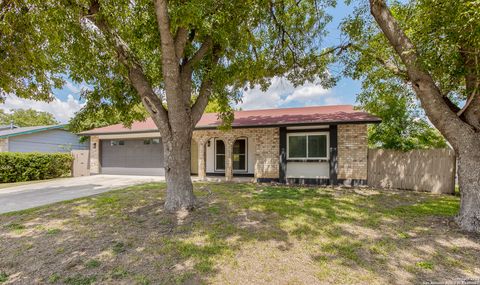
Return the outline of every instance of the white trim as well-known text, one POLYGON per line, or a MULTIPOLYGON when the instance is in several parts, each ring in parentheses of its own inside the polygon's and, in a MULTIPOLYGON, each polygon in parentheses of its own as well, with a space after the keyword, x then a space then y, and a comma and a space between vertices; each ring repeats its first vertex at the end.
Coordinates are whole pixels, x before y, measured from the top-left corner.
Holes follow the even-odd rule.
POLYGON ((297 133, 287 133, 287 160, 290 159, 306 160, 329 159, 329 132, 299 132, 297 133), (310 135, 325 135, 326 137, 326 157, 308 157, 308 136, 312 136, 310 135), (306 138, 306 157, 294 157, 290 158, 289 153, 289 138, 292 136, 305 136, 306 138))
POLYGON ((102 140, 105 139, 122 139, 141 138, 157 138, 161 137, 159 132, 150 132, 148 133, 135 133, 119 134, 115 134, 99 135, 98 138, 102 140))
POLYGON ((292 126, 285 128, 288 130, 300 130, 317 129, 322 129, 329 130, 329 125, 314 125, 312 126, 292 126))

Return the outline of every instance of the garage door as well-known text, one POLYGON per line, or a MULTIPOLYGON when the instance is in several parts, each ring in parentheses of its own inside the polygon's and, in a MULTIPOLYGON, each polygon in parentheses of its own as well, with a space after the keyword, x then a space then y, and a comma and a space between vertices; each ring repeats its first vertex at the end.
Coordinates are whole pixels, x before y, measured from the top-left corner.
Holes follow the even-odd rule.
POLYGON ((101 140, 101 172, 105 174, 142 175, 164 175, 164 160, 163 147, 161 138, 149 138, 145 139, 111 140, 101 140))

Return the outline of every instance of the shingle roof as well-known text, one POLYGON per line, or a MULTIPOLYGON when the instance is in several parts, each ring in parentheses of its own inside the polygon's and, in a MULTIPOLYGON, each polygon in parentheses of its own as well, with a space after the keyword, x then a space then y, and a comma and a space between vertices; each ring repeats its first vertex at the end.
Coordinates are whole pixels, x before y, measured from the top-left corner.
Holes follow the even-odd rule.
MULTIPOLYGON (((233 128, 246 127, 261 127, 284 126, 330 124, 353 123, 379 123, 381 120, 377 117, 360 110, 355 110, 352 105, 337 105, 333 106, 322 106, 295 108, 284 108, 260 110, 256 110, 236 111, 232 125, 233 128)), ((94 129, 80 133, 82 135, 89 135, 119 133, 128 133, 158 131, 151 117, 142 122, 134 122, 130 128, 126 128, 122 124, 118 124, 94 129)), ((212 129, 217 127, 221 124, 221 120, 219 120, 216 113, 204 114, 196 126, 196 129, 212 129)))
POLYGON ((66 124, 60 124, 58 125, 37 126, 31 127, 21 127, 12 129, 2 130, 0 132, 0 138, 6 138, 14 136, 29 134, 54 129, 64 129, 66 126, 66 124))

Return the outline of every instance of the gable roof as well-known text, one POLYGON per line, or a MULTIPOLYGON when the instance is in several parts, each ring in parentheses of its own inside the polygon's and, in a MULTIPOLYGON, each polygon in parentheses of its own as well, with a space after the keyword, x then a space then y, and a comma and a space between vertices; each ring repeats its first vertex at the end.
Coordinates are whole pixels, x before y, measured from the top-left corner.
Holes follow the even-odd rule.
POLYGON ((60 124, 58 125, 39 126, 29 127, 20 127, 12 129, 2 130, 0 132, 0 139, 2 138, 6 138, 14 136, 24 135, 29 134, 56 129, 64 129, 66 126, 66 124, 60 124))
MULTIPOLYGON (((333 106, 322 106, 295 108, 284 108, 257 110, 235 111, 234 120, 232 124, 232 128, 259 127, 285 126, 306 125, 310 125, 356 123, 379 123, 381 120, 377 117, 360 110, 355 110, 352 105, 337 105, 333 106)), ((148 118, 147 120, 134 122, 129 129, 120 124, 103 127, 81 132, 80 135, 114 134, 125 133, 153 132, 158 130, 152 119, 148 118)), ((214 129, 221 125, 221 120, 218 118, 216 113, 209 113, 203 115, 197 124, 195 129, 214 129)))

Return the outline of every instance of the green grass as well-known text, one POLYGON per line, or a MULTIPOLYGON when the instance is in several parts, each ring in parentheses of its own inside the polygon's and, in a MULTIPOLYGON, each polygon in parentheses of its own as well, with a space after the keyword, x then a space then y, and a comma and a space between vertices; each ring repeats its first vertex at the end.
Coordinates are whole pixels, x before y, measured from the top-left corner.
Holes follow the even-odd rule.
POLYGON ((71 277, 69 277, 65 278, 64 283, 70 285, 89 285, 94 283, 97 279, 97 277, 95 276, 83 276, 79 274, 76 275, 71 277))
POLYGON ((92 259, 88 261, 85 264, 85 266, 88 268, 96 268, 100 266, 101 264, 100 260, 92 259))
POLYGON ((48 283, 58 283, 56 282, 60 281, 61 278, 59 274, 55 273, 51 275, 48 278, 48 283))
POLYGON ((23 272, 27 276, 35 276, 43 273, 31 272, 27 260, 36 260, 46 273, 42 280, 80 285, 106 282, 128 284, 213 284, 256 282, 291 284, 314 283, 357 284, 419 283, 429 278, 465 277, 467 273, 480 269, 479 250, 470 244, 478 242, 470 236, 451 229, 447 222, 458 212, 460 198, 453 196, 437 196, 423 193, 405 192, 376 192, 364 189, 365 195, 353 191, 316 187, 293 187, 251 184, 215 183, 195 183, 195 193, 201 206, 184 218, 163 212, 165 183, 149 183, 98 195, 0 216, 0 234, 18 231, 26 231, 23 237, 7 237, 6 243, 0 244, 0 267, 10 272, 23 272), (61 221, 62 229, 47 227, 51 220, 61 221), (36 256, 39 251, 50 253, 39 260, 36 256), (394 277, 393 267, 404 275, 394 277), (13 259, 20 261, 14 264, 1 261, 13 259), (423 247, 426 243, 431 247, 427 253, 423 247), (458 242, 469 241, 468 246, 458 242), (209 187, 210 194, 204 188, 209 187), (65 265, 68 260, 71 267, 65 265))
POLYGON ((57 234, 61 232, 61 230, 57 228, 49 228, 51 229, 47 229, 46 233, 49 235, 53 235, 57 234))
POLYGON ((111 273, 111 277, 114 279, 122 279, 128 276, 128 271, 123 268, 120 267, 118 268, 113 269, 111 273))
POLYGON ((426 261, 421 261, 416 263, 416 266, 423 269, 432 270, 434 269, 434 266, 432 262, 426 261))
POLYGON ((25 229, 26 227, 24 225, 16 223, 10 223, 3 227, 5 228, 12 231, 21 231, 25 229))
POLYGON ((3 283, 7 281, 8 280, 8 276, 5 272, 1 271, 0 274, 0 283, 3 283))

